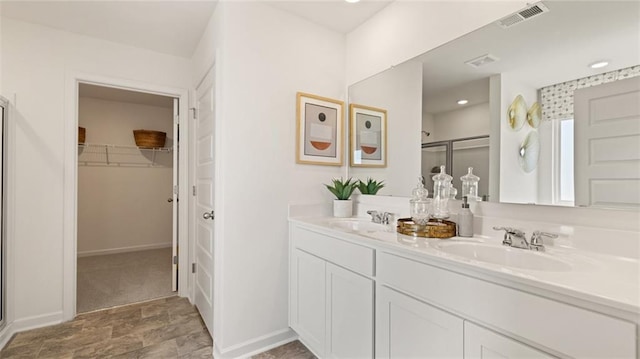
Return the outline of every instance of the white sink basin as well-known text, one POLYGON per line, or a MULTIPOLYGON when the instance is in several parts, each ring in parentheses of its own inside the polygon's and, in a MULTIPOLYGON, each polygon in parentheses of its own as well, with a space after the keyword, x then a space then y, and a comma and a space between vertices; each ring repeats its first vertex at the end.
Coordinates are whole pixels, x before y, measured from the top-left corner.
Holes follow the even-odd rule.
POLYGON ((555 257, 543 252, 536 252, 524 249, 513 248, 505 246, 463 242, 437 242, 432 245, 435 249, 457 256, 481 262, 490 263, 506 267, 510 267, 533 270, 555 272, 563 272, 570 271, 574 268, 571 263, 555 257))
POLYGON ((345 218, 343 219, 331 219, 328 223, 331 228, 343 230, 359 232, 380 231, 386 232, 387 226, 380 224, 374 223, 369 220, 353 218, 345 218))

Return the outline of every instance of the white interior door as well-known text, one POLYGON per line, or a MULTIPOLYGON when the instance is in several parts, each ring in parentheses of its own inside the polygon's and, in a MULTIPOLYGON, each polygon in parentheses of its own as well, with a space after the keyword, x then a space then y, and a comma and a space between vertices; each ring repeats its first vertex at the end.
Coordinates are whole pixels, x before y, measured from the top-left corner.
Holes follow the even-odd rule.
POLYGON ((574 126, 575 138, 574 143, 575 165, 575 203, 579 206, 619 207, 640 208, 640 76, 582 89, 576 90, 574 96, 574 126))
POLYGON ((194 294, 195 303, 209 331, 212 335, 213 323, 213 275, 214 265, 213 261, 214 229, 214 134, 215 108, 215 67, 213 67, 206 76, 196 90, 196 97, 195 142, 195 216, 196 220, 194 262, 195 267, 194 294))

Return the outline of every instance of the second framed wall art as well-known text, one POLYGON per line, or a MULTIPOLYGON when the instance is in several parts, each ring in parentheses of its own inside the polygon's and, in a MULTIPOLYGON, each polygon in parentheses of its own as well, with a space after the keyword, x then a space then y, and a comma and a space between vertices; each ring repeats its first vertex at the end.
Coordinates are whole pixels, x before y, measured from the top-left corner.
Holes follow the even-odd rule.
POLYGON ((353 167, 387 167, 387 110, 356 104, 350 104, 349 108, 350 126, 350 165, 353 167))

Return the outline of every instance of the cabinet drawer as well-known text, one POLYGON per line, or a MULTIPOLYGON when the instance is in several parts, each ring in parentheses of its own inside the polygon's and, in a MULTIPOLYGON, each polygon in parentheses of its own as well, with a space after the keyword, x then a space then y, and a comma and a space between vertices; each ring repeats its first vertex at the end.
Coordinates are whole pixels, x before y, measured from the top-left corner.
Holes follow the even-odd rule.
POLYGON ((378 253, 377 262, 377 276, 379 283, 410 293, 429 302, 458 313, 467 318, 496 327, 516 337, 520 337, 572 357, 615 357, 636 358, 636 326, 631 323, 524 292, 473 278, 409 259, 386 253, 378 253))
POLYGON ((294 247, 318 256, 330 262, 368 276, 374 276, 374 264, 375 250, 371 248, 352 243, 304 229, 293 225, 290 232, 294 247))

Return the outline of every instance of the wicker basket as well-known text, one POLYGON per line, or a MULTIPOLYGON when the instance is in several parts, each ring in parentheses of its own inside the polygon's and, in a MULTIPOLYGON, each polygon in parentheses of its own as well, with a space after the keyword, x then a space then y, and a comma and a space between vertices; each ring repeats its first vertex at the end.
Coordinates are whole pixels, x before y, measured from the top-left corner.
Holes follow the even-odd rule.
POLYGON ((85 143, 86 135, 86 129, 83 127, 78 127, 78 142, 79 144, 83 144, 85 143))
POLYGON ((148 130, 133 130, 134 138, 137 146, 141 148, 160 148, 164 147, 166 139, 166 133, 164 132, 148 130))

